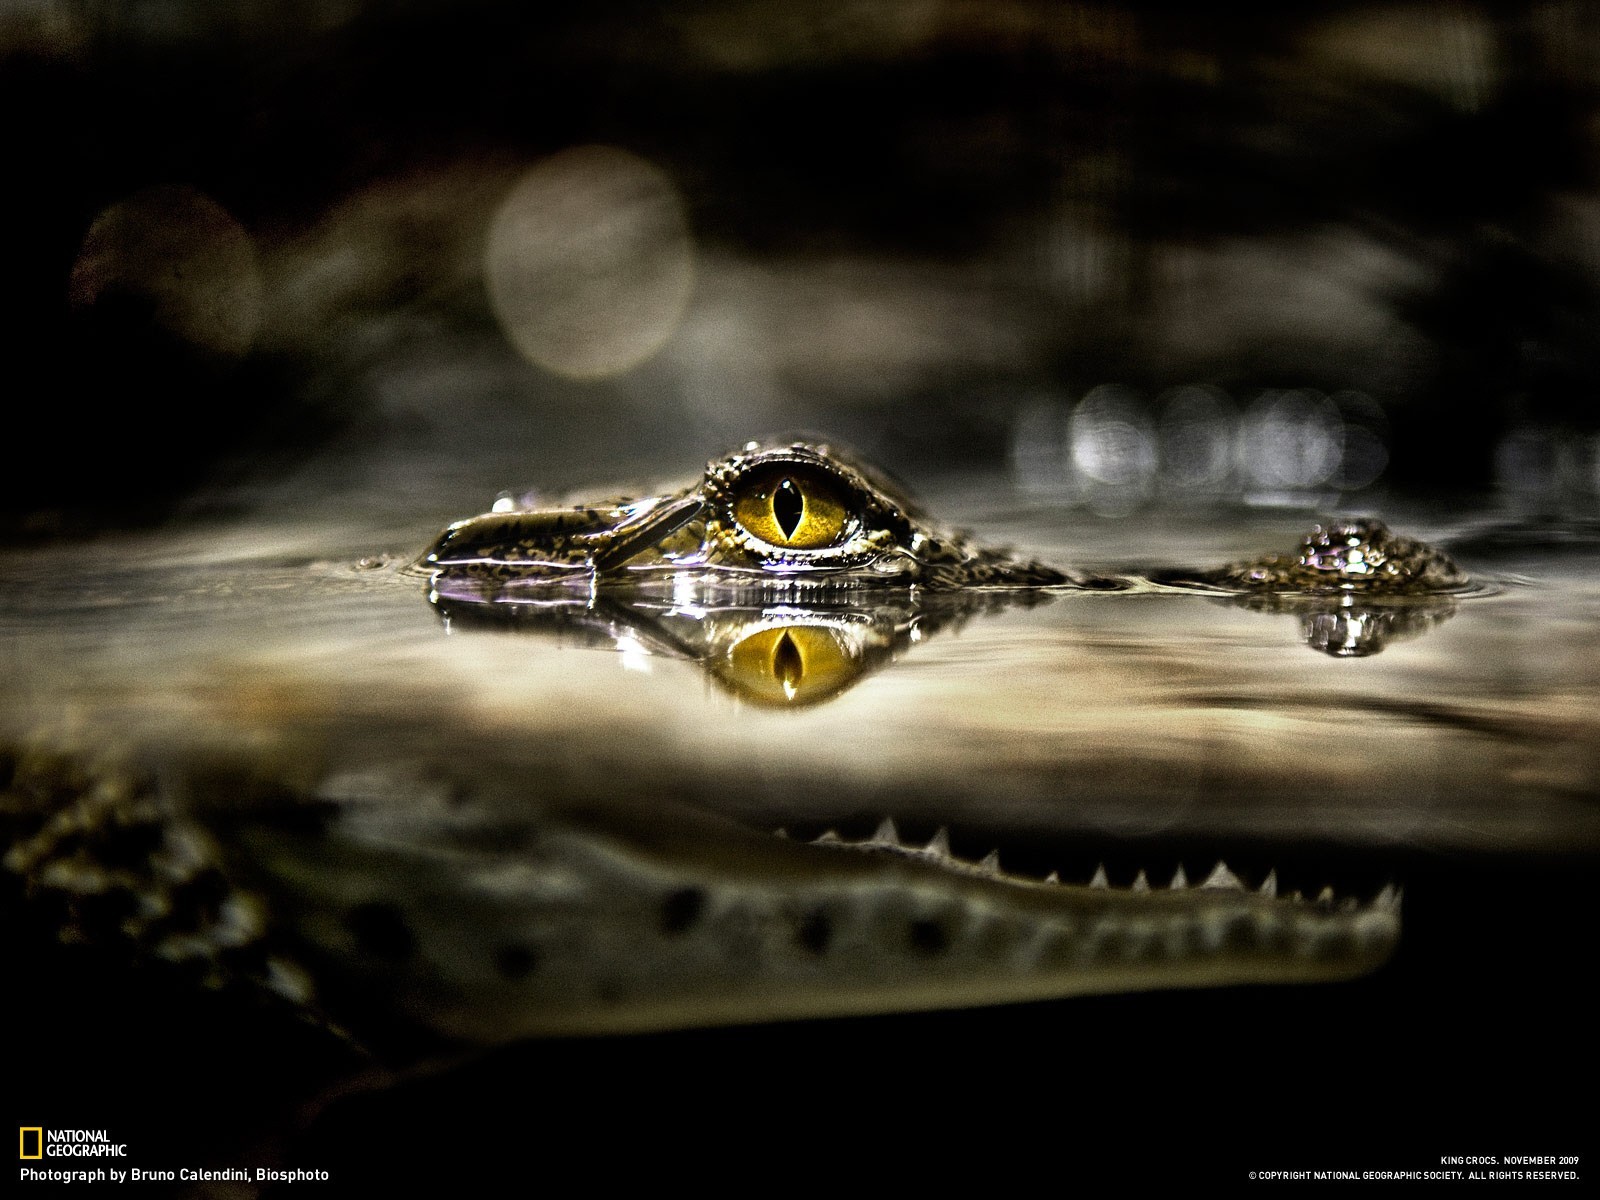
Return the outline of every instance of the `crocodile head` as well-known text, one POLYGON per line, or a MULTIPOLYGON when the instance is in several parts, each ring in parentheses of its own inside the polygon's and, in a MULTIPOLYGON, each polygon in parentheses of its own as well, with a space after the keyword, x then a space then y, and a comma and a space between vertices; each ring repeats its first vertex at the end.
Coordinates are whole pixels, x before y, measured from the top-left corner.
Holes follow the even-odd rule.
POLYGON ((777 838, 690 813, 549 807, 510 838, 496 807, 434 815, 408 832, 370 818, 388 810, 400 780, 368 777, 333 782, 345 816, 319 840, 256 830, 251 858, 271 870, 265 893, 290 888, 301 931, 311 931, 311 978, 340 972, 343 994, 390 998, 432 1034, 481 1045, 534 1035, 596 1034, 995 1004, 1111 992, 1348 978, 1374 969, 1394 950, 1399 930, 1398 897, 1390 890, 1368 905, 1278 895, 1273 876, 1251 891, 1221 865, 1197 886, 1150 887, 1142 875, 1113 888, 1103 872, 1077 884, 1008 875, 995 857, 974 862, 952 856, 944 832, 921 844, 903 842, 891 821, 860 842, 825 834, 814 844, 777 838))
POLYGON ((1395 892, 1362 907, 1276 897, 1272 881, 1251 892, 1221 866, 1198 887, 1109 886, 1103 874, 1078 885, 1008 876, 994 859, 968 863, 952 857, 941 833, 924 846, 902 844, 891 822, 860 844, 831 839, 801 846, 730 831, 687 844, 654 836, 641 842, 620 830, 552 826, 540 852, 562 868, 519 895, 489 863, 474 882, 490 923, 463 930, 436 905, 416 902, 390 916, 413 934, 413 962, 382 964, 378 986, 415 998, 437 1032, 474 1041, 548 1033, 587 1034, 983 1005, 1111 992, 1347 978, 1371 970, 1389 957, 1399 926, 1395 892))
POLYGON ((175 963, 215 984, 254 983, 390 1059, 403 1059, 453 1046, 490 1046, 536 1035, 589 1035, 1029 1001, 1096 993, 1349 978, 1377 967, 1399 937, 1398 895, 1388 888, 1369 904, 1279 895, 1273 875, 1251 890, 1220 864, 1200 883, 1151 887, 1143 874, 1114 888, 1102 870, 1080 885, 1008 874, 995 856, 972 862, 953 855, 943 830, 925 842, 903 840, 891 821, 856 842, 828 832, 812 843, 775 837, 657 797, 631 801, 540 797, 509 779, 469 794, 447 774, 384 764, 268 779, 259 767, 143 770, 127 763, 24 754, 7 795, 8 811, 38 813, 5 860, 39 906, 63 918, 63 937, 116 943, 115 952, 175 963))
POLYGON ((928 588, 1046 586, 1079 582, 1065 572, 975 543, 964 534, 939 528, 883 475, 825 445, 797 441, 777 444, 750 443, 737 453, 709 463, 701 480, 677 492, 639 499, 627 497, 555 509, 497 506, 498 510, 455 523, 445 531, 418 564, 431 573, 435 592, 463 599, 505 598, 520 589, 575 583, 587 588, 660 582, 806 592, 820 589, 922 586, 928 588))
POLYGON ((1454 616, 1457 597, 1482 591, 1448 554, 1421 540, 1393 533, 1383 522, 1370 518, 1344 518, 1311 527, 1292 554, 1273 553, 1210 570, 1157 569, 1149 572, 1151 580, 1165 587, 1228 595, 1220 602, 1262 612, 1291 614, 1299 618, 1304 644, 1334 658, 1361 658, 1380 653, 1389 643, 1421 636, 1454 616))
POLYGON ((1273 554, 1227 567, 1211 576, 1215 584, 1261 593, 1392 595, 1439 595, 1462 590, 1469 582, 1466 575, 1448 555, 1420 540, 1393 533, 1383 522, 1369 518, 1348 518, 1313 527, 1303 538, 1299 549, 1290 555, 1273 554))

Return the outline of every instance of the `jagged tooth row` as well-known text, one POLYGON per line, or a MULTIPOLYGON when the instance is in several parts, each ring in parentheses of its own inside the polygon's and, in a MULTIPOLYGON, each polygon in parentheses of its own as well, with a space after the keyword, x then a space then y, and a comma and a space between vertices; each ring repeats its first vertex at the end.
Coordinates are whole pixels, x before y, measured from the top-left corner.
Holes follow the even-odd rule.
POLYGON ((1203 889, 1220 889, 1240 891, 1246 890, 1241 880, 1228 869, 1225 863, 1219 860, 1208 877, 1199 885, 1203 889))
MULTIPOLYGON (((940 826, 926 844, 920 847, 903 842, 893 818, 885 817, 870 838, 856 843, 843 838, 836 829, 828 829, 811 844, 885 847, 965 867, 992 878, 1004 878, 997 849, 974 863, 958 858, 952 853, 947 826, 940 826)), ((1220 859, 1195 890, 1226 890, 1244 892, 1249 890, 1244 882, 1220 859)), ((1362 906, 1353 896, 1337 900, 1331 887, 1324 887, 1312 903, 1325 910, 1358 911, 1362 906)), ((1393 885, 1386 885, 1369 905, 1378 911, 1399 912, 1402 892, 1393 885)), ((1276 899, 1279 893, 1276 868, 1270 870, 1255 893, 1263 898, 1276 899)), ((1113 890, 1105 866, 1100 863, 1086 886, 1091 888, 1113 890)), ((1186 890, 1191 889, 1184 866, 1179 863, 1167 890, 1186 890)), ((1152 888, 1146 872, 1141 868, 1128 888, 1134 893, 1149 892, 1152 888)), ((1060 873, 1053 870, 1039 882, 1053 886, 1061 885, 1060 873)), ((1296 890, 1286 898, 1295 905, 1307 903, 1302 893, 1296 890)), ((786 829, 779 829, 775 835, 786 840, 789 836, 786 829)))

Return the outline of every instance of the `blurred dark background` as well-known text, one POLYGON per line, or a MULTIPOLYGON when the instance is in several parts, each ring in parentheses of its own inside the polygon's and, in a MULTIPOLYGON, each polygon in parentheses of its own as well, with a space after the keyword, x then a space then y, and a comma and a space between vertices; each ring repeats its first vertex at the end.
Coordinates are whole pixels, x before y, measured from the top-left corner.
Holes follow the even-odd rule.
POLYGON ((798 426, 838 434, 896 469, 1005 469, 1025 489, 1115 515, 1153 505, 1352 497, 1375 487, 1448 496, 1492 490, 1525 513, 1587 515, 1596 507, 1600 296, 1600 12, 1582 3, 1249 4, 1215 8, 1022 0, 711 0, 525 5, 497 1, 9 0, 0 9, 0 89, 8 119, 0 209, 9 247, 3 294, 10 466, 0 483, 3 529, 30 538, 270 500, 274 480, 379 489, 450 472, 563 488, 620 470, 684 470, 746 438, 798 426))

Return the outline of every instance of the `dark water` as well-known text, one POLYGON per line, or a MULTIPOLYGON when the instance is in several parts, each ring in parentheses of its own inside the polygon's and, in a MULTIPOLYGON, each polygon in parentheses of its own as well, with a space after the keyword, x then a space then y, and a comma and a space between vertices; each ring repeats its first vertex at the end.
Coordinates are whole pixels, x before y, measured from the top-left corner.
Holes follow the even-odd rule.
MULTIPOLYGON (((6 153, 8 465, 0 477, 0 841, 41 815, 14 809, 30 754, 61 752, 35 799, 70 809, 86 769, 131 758, 184 818, 197 773, 300 801, 327 777, 407 781, 366 828, 414 846, 444 778, 495 792, 514 836, 517 795, 687 806, 763 830, 868 832, 882 817, 1023 872, 1197 874, 1221 857, 1252 884, 1275 867, 1285 889, 1405 887, 1404 940, 1389 966, 1351 984, 1101 997, 1032 1006, 485 1047, 399 1077, 300 1011, 97 942, 61 944, 68 915, 0 869, 9 1006, 4 1074, 20 1126, 108 1129, 151 1165, 279 1163, 331 1168, 330 1195, 408 1184, 445 1195, 488 1190, 474 1162, 513 1166, 523 1192, 565 1186, 550 1169, 639 1189, 667 1180, 912 1187, 976 1166, 983 1190, 1249 1183, 1250 1170, 1438 1168, 1440 1156, 1591 1154, 1591 955, 1597 837, 1600 198, 1594 6, 1322 3, 1185 16, 1175 5, 718 0, 672 5, 341 0, 330 5, 28 3, 0 6, 0 88, 20 114, 6 153), (401 564, 504 485, 576 486, 702 457, 782 427, 826 430, 927 489, 926 470, 1001 470, 1108 514, 1164 499, 1222 506, 1104 519, 979 478, 945 482, 929 509, 1040 557, 1092 571, 1211 566, 1291 545, 1313 513, 1243 505, 1302 488, 1344 488, 1402 532, 1446 543, 1480 582, 1480 594, 1359 614, 1156 591, 1038 596, 1045 603, 810 610, 568 607, 488 621, 432 604, 401 564), (1526 519, 1543 511, 1587 514, 1588 527, 1526 519)), ((375 1043, 402 1006, 371 990, 361 1000, 375 1043)), ((156 858, 130 836, 123 868, 138 876, 156 858)), ((203 799, 226 818, 229 792, 213 779, 203 799)))
MULTIPOLYGON (((342 509, 334 516, 301 510, 214 527, 7 552, 4 660, 11 682, 0 716, 8 740, 45 737, 172 758, 219 752, 277 767, 306 748, 347 768, 444 764, 544 788, 671 796, 759 828, 863 833, 889 814, 914 838, 948 824, 958 852, 975 857, 998 845, 1008 867, 1086 877, 1103 860, 1116 880, 1205 870, 1221 856, 1251 883, 1275 866, 1286 888, 1406 889, 1401 952, 1375 976, 1339 985, 1102 997, 1015 1007, 497 1047, 393 1080, 324 1030, 289 1014, 51 940, 24 922, 11 940, 29 979, 18 1026, 35 1031, 17 1076, 45 1123, 84 1124, 82 1095, 164 1161, 278 1161, 333 1168, 345 1183, 397 1182, 489 1159, 528 1170, 559 1160, 595 1181, 643 1182, 661 1162, 763 1187, 769 1174, 827 1179, 846 1162, 893 1178, 926 1178, 956 1164, 1074 1179, 1246 1182, 1248 1170, 1437 1168, 1441 1154, 1581 1154, 1593 1145, 1592 1120, 1565 1096, 1593 1078, 1590 880, 1600 852, 1600 541, 1580 529, 1504 525, 1491 513, 1384 512, 1392 526, 1452 546, 1481 589, 1366 656, 1336 657, 1305 613, 1259 611, 1199 595, 1070 593, 932 624, 807 703, 774 703, 620 622, 603 637, 579 620, 484 627, 437 611, 404 565, 450 515, 342 509), (580 1136, 612 1148, 604 1157, 571 1156, 580 1136), (755 1155, 762 1179, 733 1165, 755 1155)), ((1293 544, 1304 519, 1277 511, 1096 521, 994 491, 953 485, 935 509, 1049 560, 1103 570, 1214 565, 1293 544)))

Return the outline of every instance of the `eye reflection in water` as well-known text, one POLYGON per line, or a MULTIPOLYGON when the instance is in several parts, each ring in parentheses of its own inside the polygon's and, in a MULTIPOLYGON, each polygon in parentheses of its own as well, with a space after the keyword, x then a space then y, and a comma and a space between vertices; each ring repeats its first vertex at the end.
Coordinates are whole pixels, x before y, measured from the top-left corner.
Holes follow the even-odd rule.
MULTIPOLYGON (((1014 606, 1033 607, 1052 602, 1058 593, 1036 590, 979 595, 881 596, 868 603, 701 606, 623 597, 554 597, 519 603, 472 603, 430 594, 430 602, 449 631, 500 631, 555 640, 565 647, 605 649, 693 662, 722 689, 746 703, 769 709, 802 709, 832 701, 934 635, 1014 606)), ((1376 599, 1348 595, 1250 595, 1212 597, 1212 601, 1264 614, 1297 615, 1305 645, 1340 660, 1380 654, 1389 644, 1422 636, 1448 620, 1457 609, 1451 596, 1376 599)))
POLYGON ((627 650, 694 662, 725 691, 751 704, 774 709, 804 708, 835 699, 867 676, 895 662, 907 650, 943 630, 958 628, 972 617, 997 612, 1014 605, 1032 607, 1052 601, 1053 593, 1036 591, 979 595, 881 596, 867 603, 696 606, 634 598, 548 597, 535 602, 478 604, 431 595, 431 603, 449 630, 497 630, 557 639, 564 645, 627 650))
POLYGON ((702 480, 667 495, 613 498, 560 508, 520 508, 513 502, 451 525, 415 565, 429 576, 428 596, 448 625, 480 625, 572 633, 628 650, 694 660, 725 688, 753 704, 797 708, 831 699, 926 635, 980 611, 1035 604, 1069 592, 1188 592, 1229 598, 1251 608, 1300 614, 1306 643, 1336 658, 1370 657, 1392 640, 1416 636, 1446 619, 1472 582, 1448 555, 1368 517, 1338 519, 1311 528, 1294 551, 1201 570, 1154 569, 1135 576, 1081 574, 1018 558, 936 524, 877 471, 819 443, 749 443, 739 452, 708 464, 702 480))

